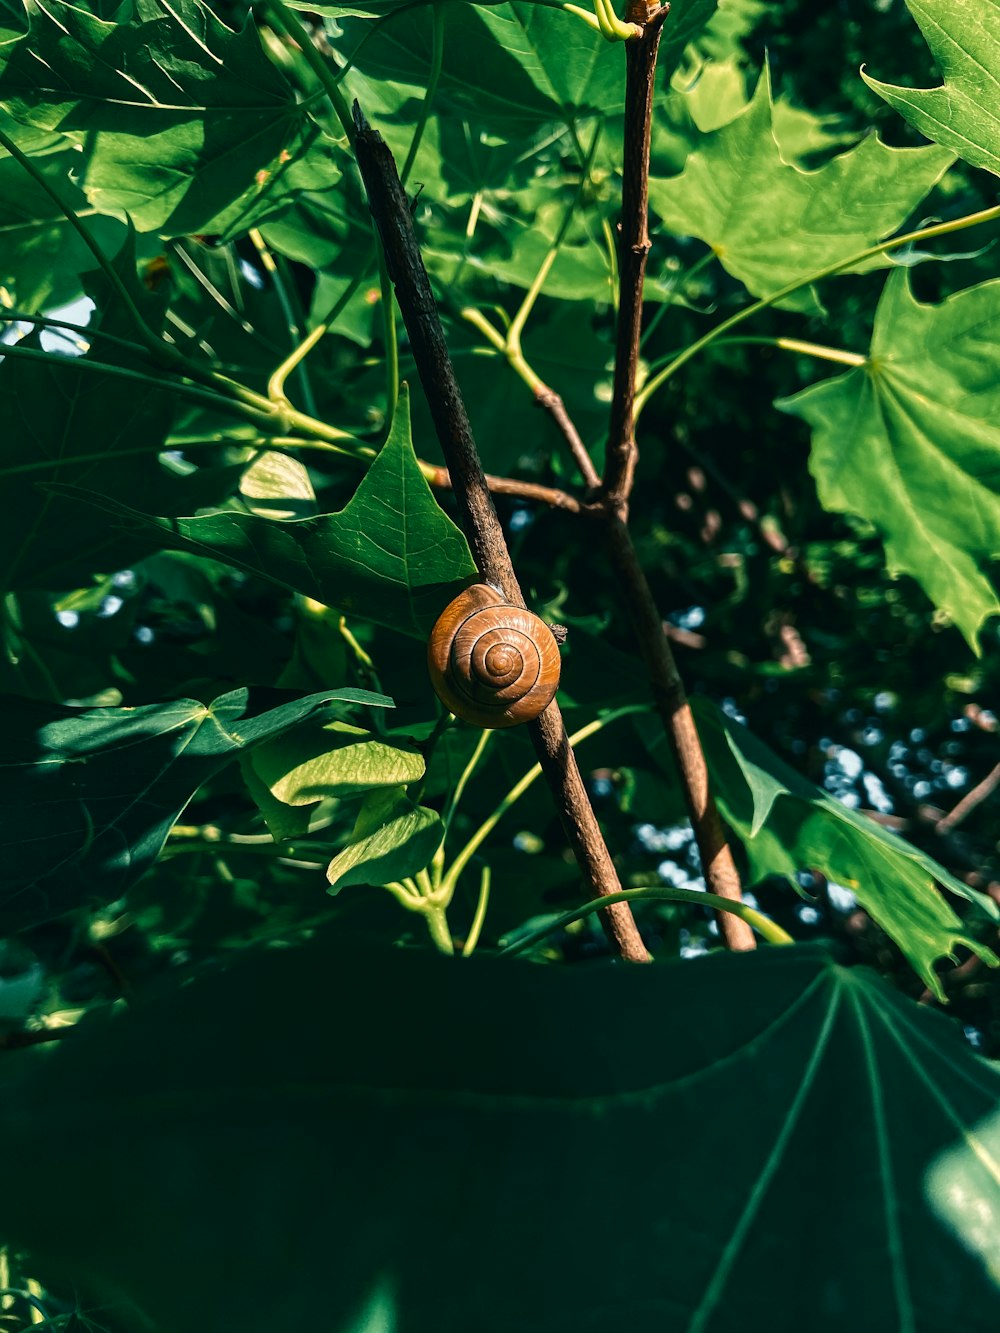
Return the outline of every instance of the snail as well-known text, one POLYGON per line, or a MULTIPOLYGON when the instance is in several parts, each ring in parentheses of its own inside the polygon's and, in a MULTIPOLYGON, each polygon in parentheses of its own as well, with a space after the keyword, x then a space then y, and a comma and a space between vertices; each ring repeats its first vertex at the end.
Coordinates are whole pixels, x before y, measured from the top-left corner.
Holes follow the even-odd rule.
POLYGON ((557 642, 550 628, 535 614, 509 604, 497 590, 487 584, 476 584, 463 591, 445 608, 432 629, 428 645, 428 667, 434 689, 447 708, 457 716, 484 729, 506 728, 534 719, 549 705, 558 688, 561 662, 557 642))

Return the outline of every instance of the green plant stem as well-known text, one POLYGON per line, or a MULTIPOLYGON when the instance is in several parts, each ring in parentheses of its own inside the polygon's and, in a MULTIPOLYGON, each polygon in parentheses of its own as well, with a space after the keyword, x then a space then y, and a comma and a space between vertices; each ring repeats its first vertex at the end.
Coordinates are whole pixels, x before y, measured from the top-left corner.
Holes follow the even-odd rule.
MULTIPOLYGON (((251 228, 248 235, 257 252, 260 261, 272 284, 284 317, 292 347, 292 356, 303 338, 301 311, 296 309, 297 304, 292 294, 291 285, 287 283, 275 257, 258 229, 251 228)), ((316 405, 307 368, 299 357, 296 367, 306 409, 310 414, 315 415, 316 405)), ((272 399, 269 381, 268 398, 272 399)))
POLYGON ((854 368, 862 366, 867 363, 868 358, 861 354, 797 339, 780 336, 775 337, 761 336, 745 336, 747 337, 725 338, 717 340, 716 346, 756 345, 771 346, 854 368))
POLYGON ((444 4, 434 3, 432 10, 432 51, 430 71, 418 121, 414 131, 400 175, 400 182, 406 186, 424 135, 442 71, 446 22, 444 4))
POLYGON ((321 84, 350 143, 354 143, 355 131, 348 103, 330 66, 313 44, 308 32, 294 11, 287 8, 278 0, 263 0, 262 8, 269 22, 297 45, 303 57, 321 84))
MULTIPOLYGON (((647 900, 661 900, 691 904, 731 913, 747 923, 768 942, 775 945, 791 945, 796 941, 773 921, 745 904, 707 892, 664 887, 625 890, 609 897, 617 901, 632 902, 647 900)), ((524 951, 553 933, 599 910, 607 900, 602 898, 566 913, 548 924, 500 950, 501 955, 513 955, 524 951)))
POLYGON ((463 957, 470 957, 477 946, 485 919, 489 901, 491 881, 491 868, 484 864, 481 874, 479 895, 476 909, 462 952, 463 957))
MULTIPOLYGON (((79 335, 84 341, 102 340, 111 345, 118 346, 134 355, 144 355, 146 350, 143 346, 121 337, 107 333, 100 329, 58 319, 48 315, 27 314, 17 310, 0 306, 0 322, 13 324, 26 323, 47 328, 66 330, 79 335)), ((0 344, 0 356, 9 346, 17 344, 0 344)))
MULTIPOLYGON (((503 816, 525 793, 542 773, 541 764, 535 764, 525 774, 507 793, 488 817, 476 830, 451 863, 442 881, 442 887, 449 890, 449 900, 465 867, 492 832, 503 816)), ((632 705, 613 711, 602 718, 596 719, 567 738, 571 749, 612 722, 630 714, 644 711, 642 706, 632 705)))
POLYGON ((328 453, 359 462, 356 453, 325 443, 292 437, 274 437, 262 436, 252 440, 230 440, 223 438, 164 443, 159 445, 108 450, 59 458, 51 458, 29 463, 0 468, 0 478, 57 470, 64 466, 134 457, 158 455, 176 448, 185 452, 192 449, 225 446, 289 454, 293 456, 303 449, 328 453))
POLYGON ((442 817, 445 835, 447 836, 453 817, 467 784, 479 763, 493 734, 490 730, 482 730, 472 754, 457 782, 442 817))
POLYGON ((285 388, 286 381, 289 376, 315 347, 330 329, 340 314, 365 280, 367 273, 367 265, 350 282, 329 312, 289 355, 282 361, 269 378, 267 392, 267 396, 271 401, 288 404, 285 388))
POLYGON ((391 432, 399 394, 399 363, 394 290, 389 274, 383 249, 376 234, 381 300, 381 306, 385 352, 386 394, 385 424, 382 437, 386 441, 391 432))
POLYGON ((667 382, 682 366, 732 329, 802 288, 853 267, 867 260, 908 244, 924 241, 1000 219, 1000 205, 951 221, 916 230, 869 247, 793 282, 735 313, 683 350, 660 372, 646 383, 636 397, 635 414, 637 418, 653 394, 667 382))
POLYGON ((454 955, 454 943, 448 926, 445 908, 439 904, 428 904, 422 909, 432 941, 440 952, 449 956, 454 955))

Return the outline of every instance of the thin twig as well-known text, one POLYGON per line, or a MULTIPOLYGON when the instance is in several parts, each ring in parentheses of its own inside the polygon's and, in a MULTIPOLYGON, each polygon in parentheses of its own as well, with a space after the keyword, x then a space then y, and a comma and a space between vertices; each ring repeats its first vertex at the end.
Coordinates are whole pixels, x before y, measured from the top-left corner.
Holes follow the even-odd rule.
MULTIPOLYGON (((654 700, 671 744, 700 856, 707 890, 734 903, 742 901, 740 878, 709 783, 708 767, 692 713, 658 609, 625 523, 612 515, 607 526, 608 549, 617 580, 651 684, 654 700)), ((721 912, 716 917, 725 945, 734 951, 756 948, 752 930, 739 916, 721 912)))
POLYGON ((946 834, 967 818, 969 814, 993 793, 1000 784, 1000 762, 974 787, 946 814, 937 823, 934 830, 939 834, 946 834))
POLYGON ((619 312, 617 325, 615 371, 607 457, 603 486, 610 503, 624 518, 634 479, 636 452, 633 429, 636 376, 640 352, 644 276, 650 244, 648 229, 648 180, 653 98, 658 45, 669 6, 661 6, 645 25, 642 37, 626 43, 626 78, 622 205, 619 256, 619 312))
POLYGON ((583 479, 589 490, 595 491, 601 486, 601 478, 579 433, 570 418, 560 395, 547 385, 535 393, 535 403, 548 412, 565 440, 583 479))
MULTIPOLYGON (((391 152, 378 133, 372 130, 355 102, 355 150, 419 374, 448 467, 464 529, 481 578, 500 589, 511 605, 525 606, 482 467, 455 375, 437 308, 413 230, 411 213, 391 152)), ((572 752, 558 704, 553 702, 529 727, 538 757, 581 871, 596 897, 621 892, 620 883, 572 752)), ((619 956, 632 961, 645 961, 649 958, 626 902, 618 902, 601 914, 608 937, 619 956)))
MULTIPOLYGON (((649 157, 657 50, 667 7, 663 7, 650 17, 640 38, 626 44, 627 75, 625 108, 619 302, 614 383, 606 464, 602 492, 609 555, 679 771, 708 891, 733 902, 742 901, 740 877, 710 788, 707 763, 663 622, 628 530, 628 510, 637 460, 634 432, 635 385, 639 362, 645 266, 650 246, 648 227, 648 189, 649 157)), ((756 947, 752 930, 741 917, 720 911, 716 916, 722 936, 729 949, 748 950, 756 947)))
MULTIPOLYGON (((586 510, 584 503, 569 493, 560 489, 506 477, 485 474, 486 483, 492 493, 544 504, 550 507, 582 515, 586 510)), ((443 489, 454 489, 449 471, 444 467, 422 464, 426 478, 431 485, 443 489)))

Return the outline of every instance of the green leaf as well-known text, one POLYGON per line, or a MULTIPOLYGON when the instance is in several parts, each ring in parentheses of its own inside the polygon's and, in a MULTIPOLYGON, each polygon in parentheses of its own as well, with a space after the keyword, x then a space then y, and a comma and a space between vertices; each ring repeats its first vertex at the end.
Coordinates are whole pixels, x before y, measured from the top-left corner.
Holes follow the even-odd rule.
POLYGON ((340 690, 261 707, 282 698, 280 692, 252 692, 244 688, 219 697, 209 706, 190 699, 138 707, 68 708, 4 696, 0 702, 6 761, 0 772, 4 882, 0 895, 0 929, 6 934, 96 901, 116 899, 147 870, 159 854, 171 826, 202 783, 230 759, 312 717, 333 701, 389 707, 392 700, 360 690, 340 690))
MULTIPOLYGON (((139 506, 155 505, 168 514, 219 502, 232 490, 242 468, 225 466, 196 470, 159 457, 172 421, 174 402, 170 392, 155 383, 147 359, 98 336, 101 332, 133 342, 136 328, 104 275, 87 274, 83 285, 98 307, 89 327, 95 332, 88 352, 81 357, 45 353, 37 331, 16 344, 44 359, 28 360, 6 355, 0 365, 0 390, 7 412, 1 475, 6 509, 0 532, 0 584, 6 587, 73 587, 92 572, 108 572, 123 567, 145 544, 110 528, 91 507, 49 488, 59 483, 90 487, 109 502, 121 498, 139 506)), ((113 263, 148 325, 157 330, 162 320, 162 303, 145 291, 136 278, 134 247, 129 239, 113 263)))
POLYGON ((805 419, 814 430, 810 465, 825 509, 858 514, 873 524, 884 540, 890 569, 914 576, 940 611, 954 621, 977 652, 983 622, 1000 612, 1000 601, 981 565, 1000 554, 1000 386, 1000 351, 1000 280, 961 291, 937 306, 919 304, 912 295, 905 272, 890 277, 877 310, 869 357, 864 366, 814 385, 776 405, 805 419))
POLYGON ((352 884, 381 885, 412 876, 427 867, 444 838, 444 826, 438 814, 411 801, 400 786, 393 789, 372 792, 362 804, 348 846, 332 859, 326 872, 333 894, 352 884))
POLYGON ((417 637, 425 637, 444 605, 477 573, 464 537, 437 504, 417 464, 411 440, 408 396, 403 386, 391 435, 346 507, 338 513, 285 522, 229 511, 166 521, 89 494, 86 498, 116 514, 123 529, 156 534, 162 545, 213 558, 360 617, 417 637))
MULTIPOLYGON (((10 156, 0 157, 0 283, 6 290, 11 305, 22 312, 35 313, 74 301, 83 291, 79 274, 94 267, 92 254, 47 192, 10 156)), ((33 159, 33 164, 70 207, 83 216, 94 237, 110 254, 122 249, 124 227, 116 220, 87 218, 90 211, 85 196, 69 179, 70 168, 79 166, 79 154, 68 150, 33 159)))
POLYGON ((945 84, 935 89, 917 89, 882 83, 861 71, 862 79, 924 136, 951 150, 973 165, 1000 175, 1000 125, 996 113, 996 88, 1000 78, 1000 0, 906 0, 907 7, 919 26, 943 74, 945 84))
MULTIPOLYGON (((895 232, 953 162, 953 154, 940 148, 895 149, 872 136, 816 171, 806 172, 784 160, 774 135, 769 74, 765 71, 745 112, 704 139, 677 178, 650 182, 650 203, 670 230, 706 241, 724 267, 757 296, 768 295, 823 268, 834 265, 895 232)), ((816 298, 808 289, 791 295, 778 304, 790 309, 816 310, 816 298)))
POLYGON ((249 761, 258 775, 278 800, 293 806, 313 804, 326 797, 344 798, 377 788, 403 786, 422 777, 425 769, 423 757, 414 749, 382 741, 363 729, 335 721, 320 730, 301 730, 256 747, 249 761))
POLYGON ((940 957, 951 957, 957 944, 967 947, 993 965, 998 959, 969 932, 940 891, 938 885, 971 902, 995 920, 1000 914, 992 900, 965 885, 922 851, 832 798, 793 770, 745 728, 727 718, 706 700, 696 696, 692 701, 712 775, 713 787, 724 815, 744 842, 755 880, 775 872, 795 880, 797 872, 811 868, 854 891, 861 906, 894 939, 919 975, 943 1002, 946 996, 933 966, 940 957))
POLYGON ((451 960, 408 949, 370 950, 321 940, 304 948, 267 949, 127 1012, 89 1022, 53 1050, 10 1052, 1 1063, 0 1132, 6 1147, 0 1230, 9 1244, 101 1291, 103 1306, 131 1301, 156 1329, 269 1333, 321 1323, 324 1333, 406 1329, 407 1333, 665 1333, 802 1333, 844 1333, 845 1326, 937 1333, 961 1318, 963 1333, 994 1333, 1000 1317, 995 1219, 1000 1203, 1000 1073, 971 1053, 953 1024, 811 946, 639 968, 602 965, 557 968, 488 959, 451 960), (94 1189, 94 1143, 115 1145, 94 1189), (86 1226, 75 1209, 52 1202, 86 1198, 86 1226), (612 1219, 627 1227, 627 1244, 607 1230, 612 1219))
POLYGON ((158 230, 170 235, 246 229, 305 189, 331 188, 341 176, 335 146, 297 101, 294 91, 264 53, 252 19, 236 34, 198 0, 127 0, 110 22, 62 0, 26 0, 30 30, 11 52, 0 78, 0 104, 23 123, 68 135, 83 146, 79 183, 98 212, 127 212, 140 231, 158 230))

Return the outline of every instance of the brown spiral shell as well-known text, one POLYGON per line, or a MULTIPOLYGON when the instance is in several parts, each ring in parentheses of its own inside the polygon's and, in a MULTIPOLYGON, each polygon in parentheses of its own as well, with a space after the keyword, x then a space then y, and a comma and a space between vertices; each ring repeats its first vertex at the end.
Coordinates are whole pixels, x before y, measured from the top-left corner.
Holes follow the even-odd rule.
POLYGON ((487 584, 476 584, 462 592, 446 607, 432 629, 428 645, 428 667, 434 689, 447 708, 458 717, 487 730, 510 727, 537 717, 553 699, 558 687, 561 663, 558 645, 549 627, 535 614, 508 604, 497 590, 487 584))

